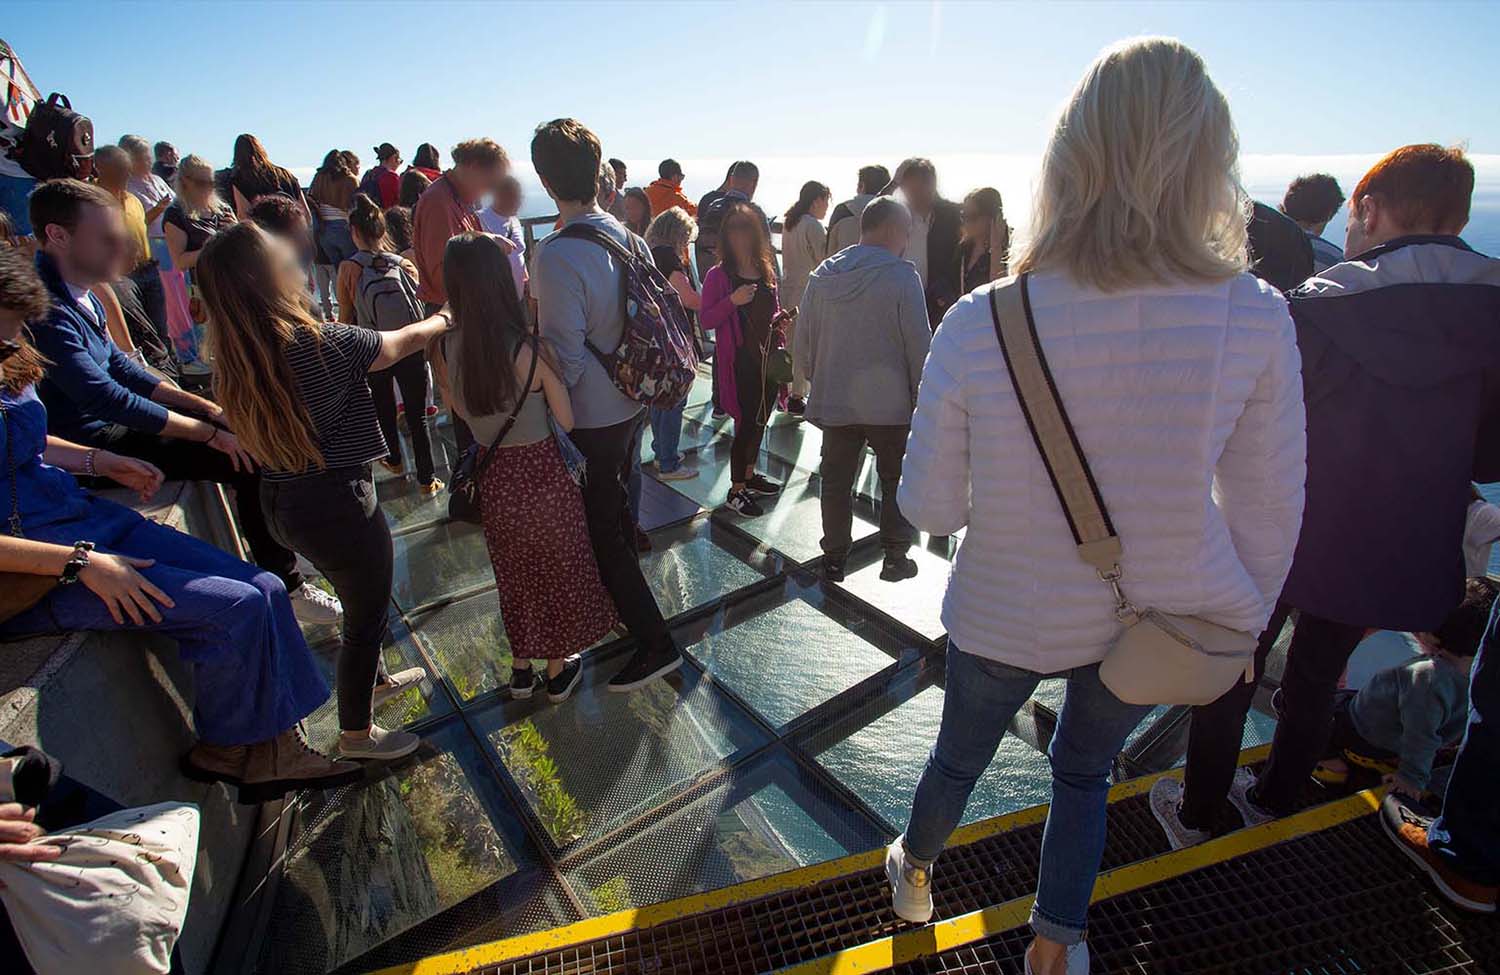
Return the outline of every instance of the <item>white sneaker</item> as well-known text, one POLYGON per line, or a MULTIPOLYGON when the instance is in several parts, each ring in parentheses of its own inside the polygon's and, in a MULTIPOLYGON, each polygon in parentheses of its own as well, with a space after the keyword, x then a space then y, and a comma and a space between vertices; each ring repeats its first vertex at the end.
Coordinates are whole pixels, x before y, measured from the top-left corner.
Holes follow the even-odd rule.
POLYGON ((1277 819, 1276 815, 1254 804, 1248 796, 1248 792, 1256 783, 1256 777, 1250 768, 1242 768, 1238 769, 1231 785, 1229 796, 1230 801, 1240 813, 1247 827, 1253 827, 1277 819))
POLYGON ((421 744, 422 739, 416 734, 399 730, 386 730, 372 723, 368 737, 352 742, 340 735, 337 749, 340 757, 349 759, 389 761, 405 757, 415 751, 421 744))
POLYGON ((377 680, 372 693, 372 707, 378 707, 386 701, 402 693, 427 677, 427 672, 422 667, 412 667, 386 676, 386 680, 377 680))
MULTIPOLYGON (((1063 975, 1088 975, 1090 968, 1090 956, 1086 941, 1081 941, 1067 947, 1063 975)), ((1029 949, 1024 956, 1024 969, 1025 975, 1043 975, 1034 969, 1030 960, 1030 954, 1029 949)))
POLYGON ((898 836, 888 847, 886 862, 886 872, 892 888, 892 901, 894 913, 904 920, 919 924, 929 922, 933 913, 933 902, 931 890, 931 868, 908 860, 904 845, 904 837, 898 836))
POLYGON ((310 625, 338 623, 344 613, 341 602, 334 596, 305 581, 295 590, 288 593, 295 616, 300 623, 310 625))
POLYGON ((1210 838, 1209 830, 1189 828, 1180 820, 1180 810, 1184 788, 1183 783, 1176 778, 1164 777, 1155 782, 1149 794, 1150 811, 1165 833, 1172 851, 1199 844, 1210 838))

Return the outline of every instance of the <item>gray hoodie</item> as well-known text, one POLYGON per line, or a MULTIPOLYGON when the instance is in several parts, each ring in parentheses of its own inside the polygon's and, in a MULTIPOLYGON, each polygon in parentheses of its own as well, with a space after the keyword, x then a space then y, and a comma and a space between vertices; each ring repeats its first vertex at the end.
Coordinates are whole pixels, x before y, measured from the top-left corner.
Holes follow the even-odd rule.
POLYGON ((923 289, 914 264, 881 247, 856 244, 825 260, 809 277, 796 325, 794 356, 812 384, 805 417, 817 426, 878 425, 909 425, 915 408, 918 386, 931 338, 923 289))

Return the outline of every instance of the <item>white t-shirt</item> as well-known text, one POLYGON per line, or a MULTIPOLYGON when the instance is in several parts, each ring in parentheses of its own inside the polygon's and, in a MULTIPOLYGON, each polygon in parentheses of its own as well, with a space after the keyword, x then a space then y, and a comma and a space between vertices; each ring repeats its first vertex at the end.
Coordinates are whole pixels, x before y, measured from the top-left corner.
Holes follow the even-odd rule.
MULTIPOLYGON (((170 201, 175 197, 170 186, 157 175, 151 173, 144 177, 131 177, 127 185, 128 190, 139 199, 144 210, 149 211, 163 199, 170 201)), ((164 208, 148 226, 148 235, 152 237, 164 237, 163 220, 165 209, 164 208)))
POLYGON ((491 207, 485 207, 477 212, 478 219, 483 230, 487 233, 510 240, 514 245, 514 249, 509 256, 518 296, 524 299, 527 276, 525 264, 525 242, 523 229, 520 220, 514 216, 507 217, 495 212, 491 207))
POLYGON ((1500 507, 1481 500, 1474 500, 1468 508, 1463 545, 1467 577, 1487 575, 1493 543, 1500 538, 1500 507))
POLYGON ((928 236, 932 221, 931 212, 924 218, 913 212, 911 230, 904 257, 915 264, 924 289, 926 288, 928 279, 928 236))

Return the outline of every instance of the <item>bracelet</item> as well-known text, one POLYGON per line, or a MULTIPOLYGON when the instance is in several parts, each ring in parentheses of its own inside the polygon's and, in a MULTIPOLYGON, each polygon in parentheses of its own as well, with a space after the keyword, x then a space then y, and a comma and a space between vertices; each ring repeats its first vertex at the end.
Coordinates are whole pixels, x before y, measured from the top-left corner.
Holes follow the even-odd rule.
POLYGON ((95 459, 97 452, 97 448, 90 448, 85 453, 83 465, 85 475, 89 477, 96 477, 97 475, 95 464, 95 459))
POLYGON ((218 435, 219 431, 219 428, 210 424, 212 432, 206 440, 202 441, 203 444, 212 444, 218 435))
POLYGON ((66 585, 76 582, 83 568, 89 564, 89 553, 93 551, 95 547, 94 543, 87 541, 76 541, 73 546, 73 551, 57 580, 59 585, 66 585))

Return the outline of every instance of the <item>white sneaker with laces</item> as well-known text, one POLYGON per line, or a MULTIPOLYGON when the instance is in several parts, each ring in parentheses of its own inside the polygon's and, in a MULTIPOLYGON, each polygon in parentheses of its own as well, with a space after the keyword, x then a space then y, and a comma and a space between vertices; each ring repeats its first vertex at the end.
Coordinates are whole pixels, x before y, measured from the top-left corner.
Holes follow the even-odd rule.
POLYGON ((297 589, 288 593, 295 616, 300 623, 311 625, 337 623, 343 615, 342 603, 334 596, 308 582, 303 582, 297 589))
POLYGON ((1149 806, 1154 817, 1166 835, 1172 850, 1178 850, 1199 844, 1210 838, 1209 830, 1187 827, 1180 819, 1180 810, 1184 788, 1182 781, 1172 777, 1164 777, 1155 782, 1149 794, 1149 806))
POLYGON ((908 859, 904 846, 904 837, 898 836, 888 847, 886 862, 886 872, 892 888, 892 900, 894 913, 903 920, 921 924, 929 921, 933 913, 933 902, 931 890, 931 865, 924 866, 908 859))
MULTIPOLYGON (((1090 956, 1086 941, 1081 941, 1067 947, 1063 975, 1088 975, 1090 968, 1090 956)), ((1025 975, 1046 975, 1035 970, 1031 962, 1030 950, 1024 954, 1024 969, 1025 975)))
POLYGON ((1277 815, 1254 804, 1247 793, 1256 783, 1256 776, 1250 768, 1239 768, 1232 782, 1229 797, 1230 801, 1240 813, 1247 827, 1253 827, 1276 819, 1277 815))

